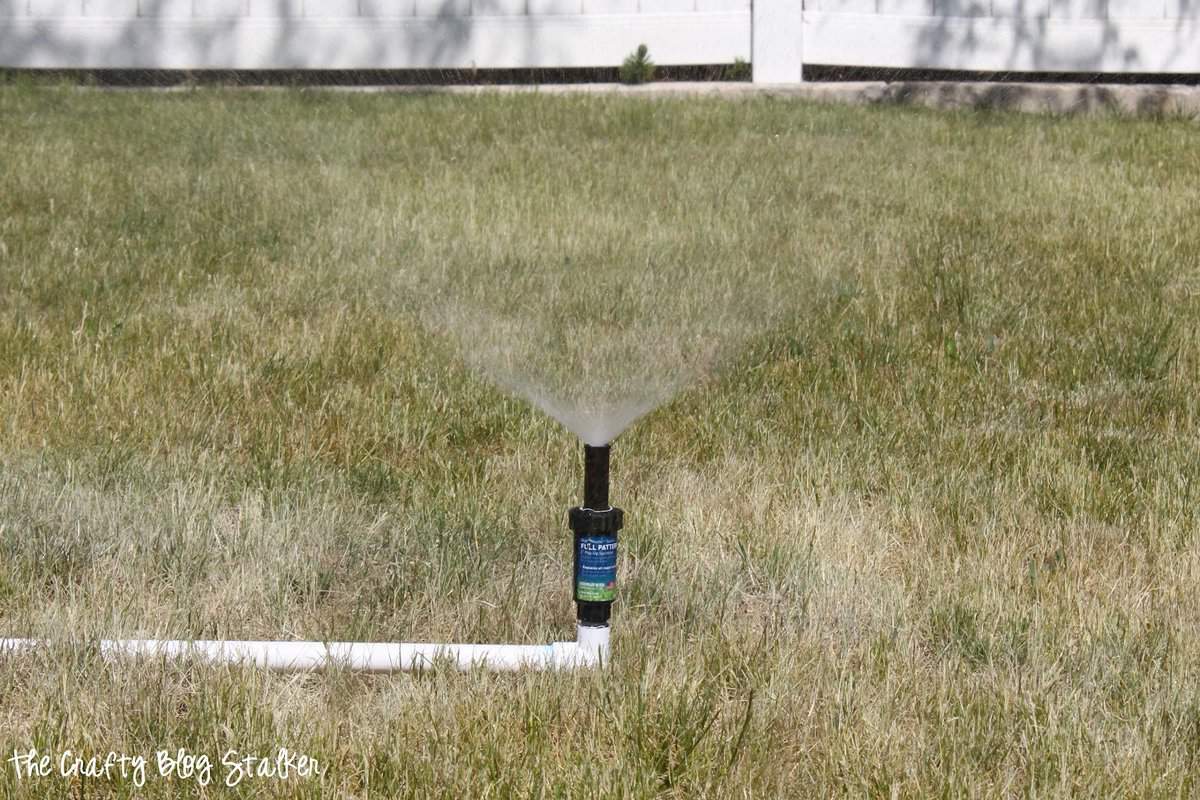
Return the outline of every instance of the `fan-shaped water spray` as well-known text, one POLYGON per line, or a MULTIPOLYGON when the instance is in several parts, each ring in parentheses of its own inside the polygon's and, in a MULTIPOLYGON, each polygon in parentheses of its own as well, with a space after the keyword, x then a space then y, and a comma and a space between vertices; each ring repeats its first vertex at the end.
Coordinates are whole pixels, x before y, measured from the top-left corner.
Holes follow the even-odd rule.
POLYGON ((601 275, 582 277, 574 271, 541 271, 531 280, 524 275, 528 301, 514 304, 511 297, 481 292, 473 287, 445 287, 421 313, 425 325, 452 341, 467 364, 496 385, 524 399, 562 424, 587 445, 603 445, 695 381, 707 376, 754 335, 766 329, 781 312, 783 295, 767 282, 732 266, 726 275, 699 269, 610 268, 601 275))

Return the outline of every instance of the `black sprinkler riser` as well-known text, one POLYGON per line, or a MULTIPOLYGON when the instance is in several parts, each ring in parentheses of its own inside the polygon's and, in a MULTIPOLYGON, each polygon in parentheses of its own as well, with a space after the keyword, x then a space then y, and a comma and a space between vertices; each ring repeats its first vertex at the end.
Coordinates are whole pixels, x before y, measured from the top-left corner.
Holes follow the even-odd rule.
POLYGON ((610 445, 595 446, 584 445, 584 507, 598 511, 609 509, 609 479, 610 445))

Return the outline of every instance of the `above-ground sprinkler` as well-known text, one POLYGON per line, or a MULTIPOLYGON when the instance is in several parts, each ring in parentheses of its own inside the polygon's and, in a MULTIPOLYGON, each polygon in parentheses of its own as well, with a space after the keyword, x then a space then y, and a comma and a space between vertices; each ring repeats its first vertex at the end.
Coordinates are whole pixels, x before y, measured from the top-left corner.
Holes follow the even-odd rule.
MULTIPOLYGON (((302 641, 146 640, 101 640, 98 648, 106 659, 125 656, 190 657, 213 662, 242 662, 281 671, 304 671, 336 667, 373 672, 388 672, 423 669, 444 662, 461 669, 482 668, 496 670, 541 669, 564 669, 601 666, 608 662, 611 606, 615 598, 617 535, 622 526, 623 511, 608 504, 610 446, 585 446, 584 504, 569 510, 569 521, 574 534, 574 565, 573 594, 577 609, 577 641, 544 645, 322 642, 302 641)), ((0 639, 0 655, 29 650, 50 644, 46 639, 0 639)))
POLYGON ((610 445, 597 446, 585 445, 584 501, 582 506, 571 508, 569 514, 570 526, 574 533, 574 598, 577 609, 577 618, 581 639, 585 630, 602 641, 606 652, 609 635, 611 607, 615 598, 618 533, 623 523, 623 511, 609 504, 609 467, 610 445))

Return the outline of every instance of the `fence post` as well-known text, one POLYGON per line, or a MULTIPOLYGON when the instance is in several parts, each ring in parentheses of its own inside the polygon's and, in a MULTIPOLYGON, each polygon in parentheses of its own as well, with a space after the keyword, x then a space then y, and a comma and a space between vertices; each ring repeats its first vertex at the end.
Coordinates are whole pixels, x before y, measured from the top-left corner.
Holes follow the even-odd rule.
POLYGON ((752 32, 751 55, 752 77, 754 83, 796 83, 802 81, 803 45, 802 39, 803 17, 803 0, 752 0, 752 32))

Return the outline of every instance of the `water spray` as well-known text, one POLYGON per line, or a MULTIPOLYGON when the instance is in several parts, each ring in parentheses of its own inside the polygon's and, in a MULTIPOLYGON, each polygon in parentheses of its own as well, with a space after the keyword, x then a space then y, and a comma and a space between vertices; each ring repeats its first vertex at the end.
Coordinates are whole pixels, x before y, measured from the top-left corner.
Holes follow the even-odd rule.
MULTIPOLYGON (((111 660, 128 657, 189 658, 216 663, 242 663, 284 672, 299 672, 335 668, 381 673, 427 669, 444 663, 462 670, 478 668, 500 671, 527 669, 564 669, 598 667, 608 663, 611 607, 615 597, 617 535, 622 526, 623 512, 608 502, 610 446, 584 446, 584 505, 569 509, 569 522, 574 535, 574 562, 573 595, 577 610, 577 640, 543 645, 199 640, 102 640, 99 644, 100 655, 111 660)), ((31 651, 51 645, 48 639, 0 639, 0 655, 31 651)))

